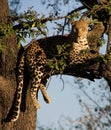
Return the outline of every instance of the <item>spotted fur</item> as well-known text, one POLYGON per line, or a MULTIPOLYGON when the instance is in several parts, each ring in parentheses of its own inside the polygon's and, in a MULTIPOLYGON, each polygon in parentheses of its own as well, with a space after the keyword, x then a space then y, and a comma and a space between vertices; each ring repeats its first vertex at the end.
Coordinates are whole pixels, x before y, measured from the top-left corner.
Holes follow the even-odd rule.
MULTIPOLYGON (((47 103, 51 102, 50 101, 50 97, 49 97, 45 87, 47 80, 46 80, 48 76, 48 79, 50 75, 45 73, 47 72, 46 68, 46 65, 48 60, 54 58, 57 53, 57 47, 54 43, 50 43, 50 39, 49 41, 36 40, 38 41, 33 41, 25 50, 20 60, 19 66, 18 69, 18 84, 17 91, 16 102, 14 107, 12 117, 11 115, 10 121, 15 121, 18 119, 20 111, 20 106, 21 102, 22 92, 24 80, 24 67, 26 67, 29 73, 31 80, 31 85, 30 89, 32 100, 34 105, 37 109, 40 108, 39 102, 38 101, 36 95, 39 89, 41 90, 44 98, 47 103)), ((71 44, 70 48, 67 49, 69 55, 68 55, 67 59, 68 65, 72 65, 77 64, 84 63, 85 60, 90 59, 93 57, 96 57, 97 55, 89 53, 89 51, 87 54, 87 50, 90 50, 87 39, 88 29, 89 23, 90 25, 90 20, 89 19, 85 20, 81 20, 73 22, 72 23, 72 30, 68 37, 63 38, 66 40, 57 40, 60 41, 56 44, 71 44)))

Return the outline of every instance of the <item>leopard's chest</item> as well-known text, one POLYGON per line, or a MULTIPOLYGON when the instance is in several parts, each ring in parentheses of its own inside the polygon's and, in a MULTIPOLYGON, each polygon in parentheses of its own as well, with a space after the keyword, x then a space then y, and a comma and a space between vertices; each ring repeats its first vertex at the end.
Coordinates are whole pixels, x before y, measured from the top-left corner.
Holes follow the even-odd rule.
POLYGON ((86 50, 89 49, 88 46, 89 48, 88 44, 87 44, 73 43, 72 47, 69 53, 70 64, 77 65, 75 64, 79 64, 84 61, 87 57, 86 50))

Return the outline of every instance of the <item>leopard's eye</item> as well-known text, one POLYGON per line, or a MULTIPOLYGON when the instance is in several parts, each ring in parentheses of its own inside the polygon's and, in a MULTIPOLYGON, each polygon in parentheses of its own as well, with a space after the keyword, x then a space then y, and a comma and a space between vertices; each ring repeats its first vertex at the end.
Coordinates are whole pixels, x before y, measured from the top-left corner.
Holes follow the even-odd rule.
POLYGON ((77 28, 72 29, 75 30, 73 31, 77 33, 78 31, 78 29, 77 28))

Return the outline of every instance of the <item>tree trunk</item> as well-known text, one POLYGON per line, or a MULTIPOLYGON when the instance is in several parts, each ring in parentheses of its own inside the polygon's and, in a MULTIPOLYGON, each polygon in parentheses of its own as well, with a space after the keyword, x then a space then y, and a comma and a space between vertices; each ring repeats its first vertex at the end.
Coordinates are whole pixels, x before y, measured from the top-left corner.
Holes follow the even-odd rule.
MULTIPOLYGON (((8 1, 6 0, 0 0, 0 119, 1 121, 0 126, 0 130, 35 130, 36 128, 36 110, 31 102, 32 102, 30 96, 29 90, 27 91, 26 102, 26 109, 25 111, 20 113, 19 119, 15 122, 8 123, 2 122, 2 119, 6 118, 12 105, 14 97, 14 95, 16 87, 16 67, 18 51, 19 51, 17 45, 16 35, 14 32, 8 33, 7 34, 9 35, 4 35, 2 32, 1 27, 6 27, 5 25, 10 22, 11 24, 11 21, 9 21, 10 11, 9 13, 8 1)), ((25 104, 25 102, 21 103, 24 104, 25 104)))

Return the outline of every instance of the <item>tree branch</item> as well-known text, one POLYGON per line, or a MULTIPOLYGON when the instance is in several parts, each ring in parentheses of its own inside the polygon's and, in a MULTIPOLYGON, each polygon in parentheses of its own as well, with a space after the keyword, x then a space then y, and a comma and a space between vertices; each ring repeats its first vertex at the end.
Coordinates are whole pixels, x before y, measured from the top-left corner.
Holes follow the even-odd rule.
MULTIPOLYGON (((37 22, 45 23, 49 21, 53 21, 58 20, 65 18, 69 18, 67 17, 73 14, 73 13, 79 11, 83 9, 85 9, 85 7, 83 6, 81 6, 77 8, 68 13, 67 15, 63 16, 56 17, 54 18, 55 17, 50 17, 50 16, 46 18, 37 19, 39 18, 35 19, 37 20, 29 21, 24 21, 20 20, 22 21, 18 24, 13 26, 14 31, 15 30, 20 29, 18 30, 23 29, 28 29, 28 27, 24 27, 24 24, 26 24, 30 26, 31 28, 33 24, 34 23, 39 23, 37 22)), ((19 20, 25 17, 19 16, 15 16, 11 18, 13 22, 14 21, 17 21, 19 18, 19 20)))
POLYGON ((109 17, 108 26, 108 39, 107 48, 107 52, 111 51, 111 16, 109 17))
POLYGON ((98 4, 98 1, 96 0, 91 1, 85 0, 78 0, 86 7, 84 8, 91 9, 94 5, 98 4))

